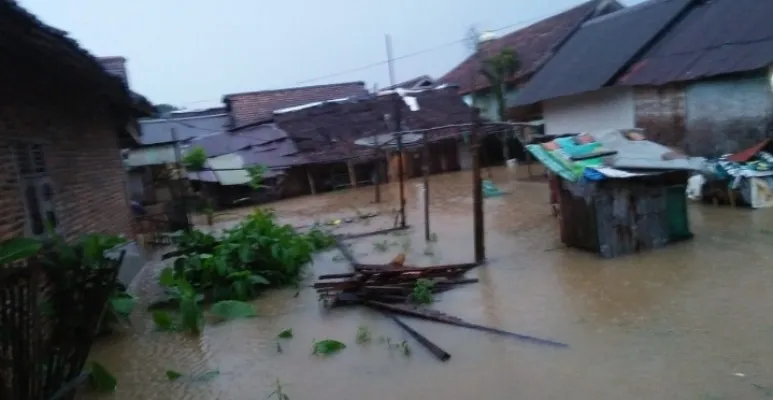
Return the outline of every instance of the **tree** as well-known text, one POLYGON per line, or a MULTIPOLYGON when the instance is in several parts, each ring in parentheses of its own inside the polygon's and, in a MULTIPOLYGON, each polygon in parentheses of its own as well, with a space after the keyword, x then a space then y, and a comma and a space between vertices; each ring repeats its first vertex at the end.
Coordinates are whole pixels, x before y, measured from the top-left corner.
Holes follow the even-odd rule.
MULTIPOLYGON (((514 50, 508 48, 502 49, 499 53, 489 56, 485 56, 485 49, 482 42, 479 42, 478 49, 481 59, 480 73, 486 78, 490 85, 497 107, 497 114, 501 122, 505 121, 507 109, 506 92, 506 80, 517 72, 521 66, 520 60, 514 50)), ((508 141, 510 130, 509 128, 497 134, 502 143, 503 155, 506 160, 510 159, 508 141)))
POLYGON ((162 115, 166 114, 170 112, 179 110, 180 108, 170 104, 158 104, 154 106, 157 115, 162 115))

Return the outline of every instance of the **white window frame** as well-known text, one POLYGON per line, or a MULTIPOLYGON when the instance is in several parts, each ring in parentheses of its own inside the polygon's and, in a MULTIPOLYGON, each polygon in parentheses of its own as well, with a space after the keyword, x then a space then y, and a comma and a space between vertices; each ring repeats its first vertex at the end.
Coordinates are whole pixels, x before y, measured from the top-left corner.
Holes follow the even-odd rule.
POLYGON ((30 237, 43 238, 49 235, 48 227, 44 225, 50 212, 56 220, 54 232, 59 233, 61 229, 61 221, 56 204, 56 191, 48 171, 45 153, 45 146, 42 142, 23 140, 13 140, 11 146, 14 163, 16 169, 21 200, 25 214, 24 235, 30 237), (36 209, 44 223, 43 233, 33 233, 33 211, 30 207, 27 197, 27 190, 30 186, 34 186, 37 203, 36 209), (45 185, 52 191, 49 200, 44 199, 45 185))

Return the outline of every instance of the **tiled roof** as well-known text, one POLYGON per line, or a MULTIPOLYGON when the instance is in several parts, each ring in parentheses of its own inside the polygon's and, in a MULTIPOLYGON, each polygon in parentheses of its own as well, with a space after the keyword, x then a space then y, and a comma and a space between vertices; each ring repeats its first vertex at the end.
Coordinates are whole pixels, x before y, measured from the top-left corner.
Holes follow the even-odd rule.
POLYGON ((362 96, 368 94, 363 81, 342 83, 281 89, 232 94, 226 95, 224 99, 232 119, 234 128, 269 119, 274 111, 283 108, 298 106, 303 104, 353 96, 362 96))
POLYGON ((620 72, 633 61, 637 54, 653 42, 661 31, 665 29, 689 4, 692 0, 651 0, 595 19, 584 24, 530 80, 520 91, 512 105, 519 106, 536 103, 543 100, 583 93, 596 90, 611 83, 620 72))
MULTIPOLYGON (((319 163, 334 162, 357 157, 365 159, 373 155, 372 149, 354 144, 355 140, 395 131, 391 122, 393 117, 396 93, 383 95, 372 95, 367 98, 341 102, 329 102, 295 111, 277 114, 274 117, 275 123, 290 136, 297 145, 301 155, 310 163, 319 163)), ((421 129, 469 122, 471 115, 470 110, 453 88, 433 89, 406 95, 415 97, 419 109, 413 112, 401 98, 397 100, 401 109, 403 129, 421 129)), ((456 127, 432 132, 427 138, 431 141, 458 136, 462 131, 456 127)))
MULTIPOLYGON (((602 0, 591 0, 568 10, 503 36, 485 45, 485 53, 498 54, 503 49, 508 48, 515 51, 521 64, 521 68, 509 81, 513 81, 526 77, 539 69, 552 55, 556 47, 566 40, 585 21, 594 16, 617 9, 621 6, 615 2, 609 3, 602 0)), ((444 75, 439 81, 444 83, 455 84, 459 86, 459 92, 463 94, 488 88, 489 84, 485 77, 479 73, 480 67, 479 56, 473 55, 444 75), (475 81, 473 86, 473 76, 475 81)))
POLYGON ((105 71, 95 57, 67 36, 65 32, 47 25, 12 0, 0 0, 0 48, 13 50, 4 52, 5 57, 26 62, 41 70, 35 73, 45 73, 53 78, 73 83, 104 94, 114 103, 129 108, 132 104, 129 94, 116 78, 105 71))
POLYGON ((671 82, 698 79, 724 74, 751 71, 767 67, 773 63, 773 0, 713 0, 694 3, 688 13, 630 68, 619 80, 618 84, 629 85, 659 85, 671 82))

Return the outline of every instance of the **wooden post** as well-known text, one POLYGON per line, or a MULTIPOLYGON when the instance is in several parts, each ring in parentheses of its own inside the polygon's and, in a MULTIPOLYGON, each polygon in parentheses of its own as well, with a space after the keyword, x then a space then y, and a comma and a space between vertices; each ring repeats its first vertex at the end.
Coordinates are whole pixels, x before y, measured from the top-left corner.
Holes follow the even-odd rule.
POLYGON ((312 196, 316 194, 316 191, 315 182, 310 169, 309 169, 307 165, 306 169, 307 177, 311 192, 312 196))
POLYGON ((428 133, 424 131, 423 140, 423 152, 422 156, 423 160, 423 174, 424 188, 423 199, 425 227, 425 240, 429 243, 431 234, 430 231, 430 222, 429 203, 430 199, 429 190, 429 172, 430 168, 429 155, 429 148, 427 142, 427 137, 428 133))
POLYGON ((347 164, 349 178, 351 187, 356 189, 357 185, 357 180, 356 173, 353 161, 348 161, 347 164))
POLYGON ((484 220, 483 207, 482 184, 480 157, 480 143, 479 139, 480 121, 479 111, 476 107, 474 110, 472 131, 470 136, 472 164, 473 203, 474 249, 476 263, 482 263, 485 259, 485 241, 484 220))

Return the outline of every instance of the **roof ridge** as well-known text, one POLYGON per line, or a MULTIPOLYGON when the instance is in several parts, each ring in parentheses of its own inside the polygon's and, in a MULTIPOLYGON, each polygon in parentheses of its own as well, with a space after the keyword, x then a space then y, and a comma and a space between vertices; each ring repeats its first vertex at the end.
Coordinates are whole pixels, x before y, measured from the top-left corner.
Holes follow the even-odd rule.
POLYGON ((331 87, 344 86, 351 86, 356 85, 365 86, 365 81, 350 81, 346 82, 342 82, 338 83, 303 86, 291 87, 275 89, 260 90, 254 91, 240 92, 223 95, 224 99, 235 96, 258 94, 287 91, 304 90, 319 88, 331 87))

